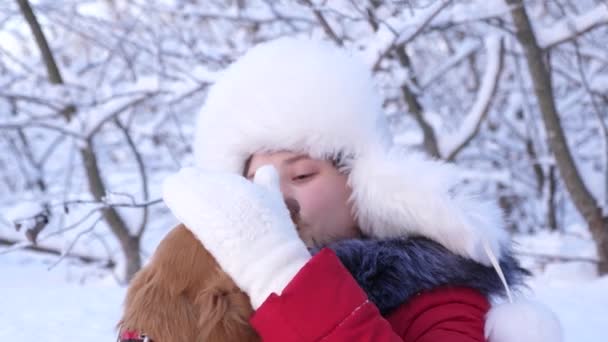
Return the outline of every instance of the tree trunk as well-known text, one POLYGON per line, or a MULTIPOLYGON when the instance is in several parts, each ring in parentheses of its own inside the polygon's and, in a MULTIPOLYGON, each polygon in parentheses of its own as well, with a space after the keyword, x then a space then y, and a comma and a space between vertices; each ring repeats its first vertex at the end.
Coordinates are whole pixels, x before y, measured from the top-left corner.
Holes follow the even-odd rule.
MULTIPOLYGON (((408 107, 408 111, 412 114, 422 130, 423 136, 423 146, 426 152, 431 156, 438 159, 441 157, 440 154, 438 141, 433 128, 426 120, 424 116, 424 111, 415 94, 410 89, 405 81, 400 87, 401 89, 402 95, 408 107)), ((401 66, 407 69, 411 69, 411 61, 405 50, 405 46, 401 45, 396 48, 395 52, 401 66)), ((411 81, 415 84, 418 82, 414 79, 411 81)))
MULTIPOLYGON (((134 275, 141 267, 141 261, 139 244, 140 236, 130 233, 126 224, 115 208, 109 206, 101 210, 105 221, 114 235, 118 239, 124 254, 126 263, 125 274, 125 280, 130 281, 134 275)), ((86 147, 82 148, 80 151, 85 167, 89 189, 97 201, 103 201, 107 195, 104 184, 102 180, 96 156, 93 149, 93 142, 89 141, 86 147)))
POLYGON ((516 30, 516 36, 525 51, 527 64, 546 131, 547 140, 556 161, 557 166, 565 184, 567 190, 575 206, 588 225, 595 242, 599 259, 598 270, 600 274, 608 274, 608 219, 604 216, 598 203, 584 183, 582 178, 576 167, 574 160, 568 146, 565 134, 562 127, 555 103, 551 78, 548 68, 543 59, 543 52, 538 44, 525 8, 521 0, 505 0, 511 7, 511 14, 516 30))

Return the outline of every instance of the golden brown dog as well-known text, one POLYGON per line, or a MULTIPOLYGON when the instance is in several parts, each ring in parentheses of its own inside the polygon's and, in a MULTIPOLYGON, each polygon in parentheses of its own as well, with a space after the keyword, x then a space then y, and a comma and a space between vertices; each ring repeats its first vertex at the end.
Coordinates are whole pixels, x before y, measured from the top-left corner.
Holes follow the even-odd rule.
POLYGON ((180 225, 175 228, 163 239, 152 257, 150 263, 137 273, 129 286, 124 305, 124 314, 117 326, 121 337, 126 332, 144 333, 152 342, 244 341, 261 341, 248 322, 253 311, 248 296, 240 290, 228 275, 222 271, 214 259, 203 246, 185 226, 180 225))

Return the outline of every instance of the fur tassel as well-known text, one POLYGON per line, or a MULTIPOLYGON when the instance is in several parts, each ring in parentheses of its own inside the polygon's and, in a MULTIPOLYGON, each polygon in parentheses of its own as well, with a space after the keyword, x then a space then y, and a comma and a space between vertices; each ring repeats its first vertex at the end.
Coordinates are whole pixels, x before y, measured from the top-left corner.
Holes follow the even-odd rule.
POLYGON ((484 331, 486 339, 490 342, 561 342, 563 339, 561 326, 559 320, 551 310, 542 304, 535 302, 521 300, 513 303, 505 303, 494 305, 488 313, 486 319, 484 331))

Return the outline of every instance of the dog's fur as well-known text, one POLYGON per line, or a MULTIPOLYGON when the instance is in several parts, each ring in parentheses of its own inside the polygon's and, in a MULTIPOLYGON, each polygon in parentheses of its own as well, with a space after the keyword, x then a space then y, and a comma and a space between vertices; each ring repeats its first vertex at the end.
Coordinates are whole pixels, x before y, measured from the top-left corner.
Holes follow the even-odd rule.
POLYGON ((128 330, 143 333, 154 342, 233 341, 256 342, 261 340, 247 321, 253 312, 248 296, 240 290, 229 276, 222 271, 214 259, 203 246, 185 226, 179 225, 170 232, 161 242, 148 265, 138 272, 132 280, 125 299, 123 316, 118 324, 119 335, 128 330))

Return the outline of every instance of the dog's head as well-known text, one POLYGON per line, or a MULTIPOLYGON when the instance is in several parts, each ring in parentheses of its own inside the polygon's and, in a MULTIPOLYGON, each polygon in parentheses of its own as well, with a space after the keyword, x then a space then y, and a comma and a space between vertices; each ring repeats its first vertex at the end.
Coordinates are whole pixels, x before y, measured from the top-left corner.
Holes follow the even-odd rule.
POLYGON ((215 260, 189 230, 185 226, 181 225, 172 230, 160 243, 149 264, 135 275, 128 289, 124 305, 124 314, 118 325, 119 331, 135 331, 144 333, 155 342, 229 341, 259 341, 259 338, 247 321, 253 312, 248 296, 240 290, 228 275, 223 272, 215 260))

